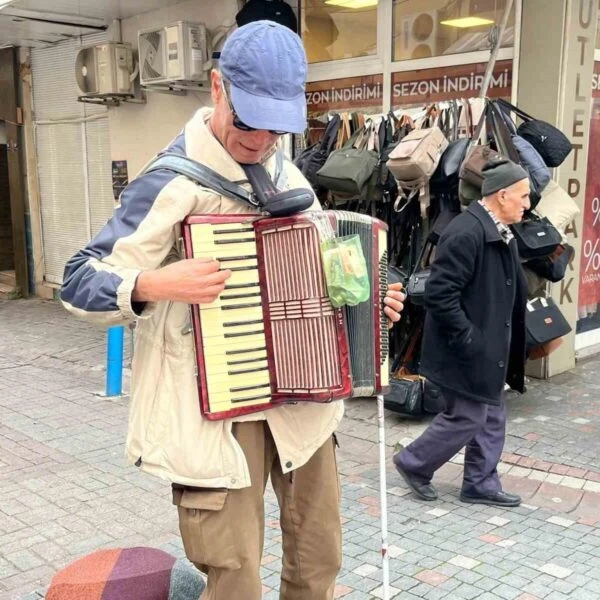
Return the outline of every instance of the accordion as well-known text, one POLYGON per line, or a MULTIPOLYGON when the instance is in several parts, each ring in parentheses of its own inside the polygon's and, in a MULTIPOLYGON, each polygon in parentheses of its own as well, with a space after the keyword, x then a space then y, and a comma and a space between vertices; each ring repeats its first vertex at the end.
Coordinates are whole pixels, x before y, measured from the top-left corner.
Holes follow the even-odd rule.
POLYGON ((212 304, 191 306, 198 375, 198 386, 202 414, 211 421, 261 411, 284 403, 304 401, 323 402, 386 393, 389 383, 389 348, 387 320, 383 312, 383 299, 387 290, 387 225, 366 215, 340 211, 323 211, 337 236, 358 235, 366 261, 371 289, 369 299, 354 307, 334 308, 328 297, 321 255, 321 238, 317 221, 304 213, 278 218, 249 215, 192 215, 183 222, 182 235, 186 258, 206 257, 218 260, 222 268, 233 272, 220 297, 212 304))

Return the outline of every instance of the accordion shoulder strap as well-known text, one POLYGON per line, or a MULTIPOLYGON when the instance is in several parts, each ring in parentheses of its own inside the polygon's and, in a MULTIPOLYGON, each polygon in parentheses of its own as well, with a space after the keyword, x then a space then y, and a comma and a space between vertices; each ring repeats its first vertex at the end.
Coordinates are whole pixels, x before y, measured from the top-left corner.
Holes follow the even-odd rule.
POLYGON ((249 192, 241 186, 227 179, 212 169, 186 156, 175 153, 166 152, 157 156, 143 172, 148 173, 158 170, 165 169, 173 171, 185 176, 201 185, 226 196, 235 198, 255 207, 260 206, 253 193, 249 192))

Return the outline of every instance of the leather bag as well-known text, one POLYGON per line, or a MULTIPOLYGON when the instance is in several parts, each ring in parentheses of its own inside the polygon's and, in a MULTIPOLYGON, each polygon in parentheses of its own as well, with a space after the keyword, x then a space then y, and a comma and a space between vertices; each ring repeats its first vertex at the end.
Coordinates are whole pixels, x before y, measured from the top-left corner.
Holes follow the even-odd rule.
POLYGON ((415 272, 409 278, 406 290, 406 294, 412 303, 418 305, 423 305, 425 300, 425 294, 426 286, 431 274, 431 270, 428 267, 415 272))
POLYGON ((501 155, 486 144, 487 145, 477 145, 471 148, 468 152, 460 170, 460 178, 481 191, 483 180, 483 168, 491 159, 501 158, 501 155))
POLYGON ((532 259, 546 257, 553 253, 562 241, 562 235, 552 224, 547 218, 532 213, 519 223, 516 223, 510 226, 513 233, 516 239, 520 258, 528 261, 532 259))
POLYGON ((536 274, 545 279, 554 283, 561 281, 565 276, 567 268, 575 253, 575 249, 571 246, 567 244, 560 244, 552 254, 546 257, 531 260, 526 263, 527 267, 536 274))
POLYGON ((418 416, 423 415, 423 384, 424 380, 418 375, 395 375, 390 378, 390 392, 384 396, 384 407, 392 411, 409 415, 418 416))
POLYGON ((442 154, 448 145, 448 141, 439 127, 434 126, 429 129, 416 129, 407 134, 389 154, 388 163, 388 168, 401 185, 406 182, 411 183, 419 180, 424 186, 436 169, 442 154))

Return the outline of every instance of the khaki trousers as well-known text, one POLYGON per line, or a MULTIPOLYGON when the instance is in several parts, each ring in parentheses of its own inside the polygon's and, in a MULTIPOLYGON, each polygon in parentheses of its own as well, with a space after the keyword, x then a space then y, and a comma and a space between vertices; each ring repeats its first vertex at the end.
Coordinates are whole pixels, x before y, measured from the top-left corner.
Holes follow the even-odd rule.
POLYGON ((328 440, 313 456, 308 463, 293 472, 283 475, 275 444, 266 421, 234 423, 233 431, 246 456, 252 484, 249 488, 231 490, 188 488, 177 486, 173 487, 174 503, 178 506, 180 529, 187 558, 207 575, 207 586, 201 600, 262 600, 260 569, 264 540, 264 492, 269 475, 279 503, 283 553, 280 592, 280 600, 333 600, 335 580, 341 565, 341 548, 340 493, 335 453, 335 439, 328 440))

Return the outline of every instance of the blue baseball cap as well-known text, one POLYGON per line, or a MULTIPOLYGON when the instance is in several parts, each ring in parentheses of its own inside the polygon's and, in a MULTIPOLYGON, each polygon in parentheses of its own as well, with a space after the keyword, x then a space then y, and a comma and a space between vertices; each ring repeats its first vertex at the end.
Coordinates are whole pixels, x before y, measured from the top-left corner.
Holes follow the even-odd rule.
POLYGON ((259 20, 240 27, 227 40, 221 51, 218 65, 223 77, 230 85, 230 99, 239 118, 250 127, 263 130, 284 131, 291 133, 302 133, 306 127, 307 114, 305 92, 305 84, 307 73, 307 61, 301 38, 287 27, 268 20, 259 20))

